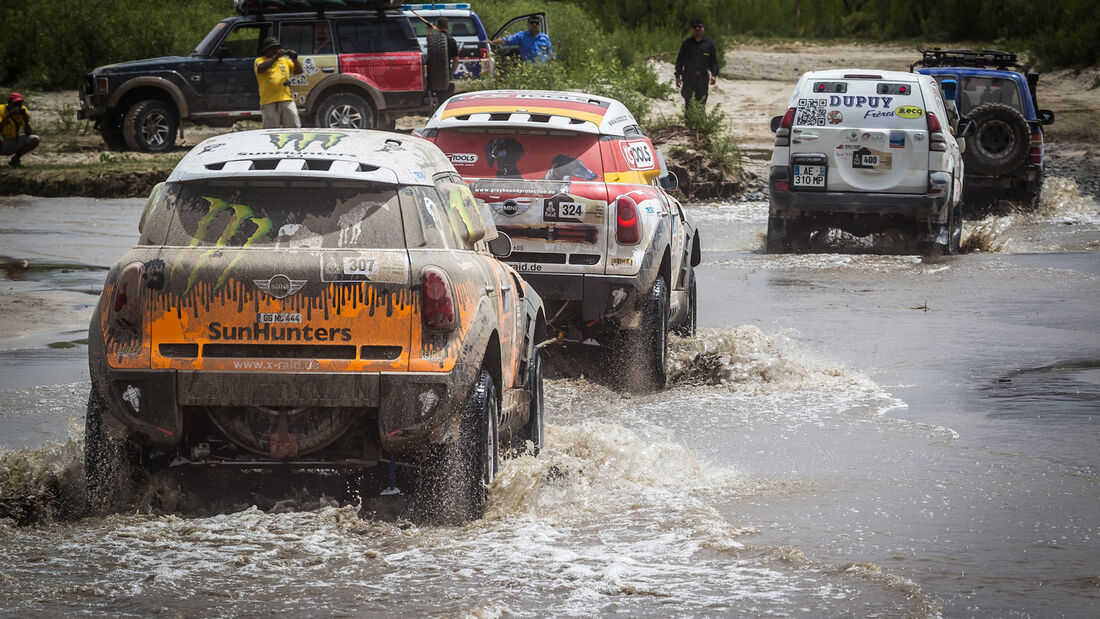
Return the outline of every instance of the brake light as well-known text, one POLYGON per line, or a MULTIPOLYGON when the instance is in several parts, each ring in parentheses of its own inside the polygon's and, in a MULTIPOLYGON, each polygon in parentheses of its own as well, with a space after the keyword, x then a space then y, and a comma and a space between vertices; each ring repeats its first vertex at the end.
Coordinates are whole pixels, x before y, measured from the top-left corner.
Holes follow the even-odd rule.
POLYGON ((931 132, 942 132, 942 128, 938 119, 933 112, 927 112, 926 116, 927 120, 928 130, 931 132))
POLYGON ((110 308, 110 321, 115 327, 128 330, 135 330, 141 326, 142 318, 142 283, 143 267, 141 263, 132 263, 123 269, 116 280, 110 308))
POLYGON ((480 50, 480 57, 483 58, 489 58, 490 56, 490 52, 488 48, 483 46, 480 50))
POLYGON ((796 110, 796 107, 790 107, 784 115, 776 132, 774 146, 790 146, 790 134, 796 110))
POLYGON ((930 142, 929 147, 930 151, 944 152, 947 150, 945 133, 943 133, 941 124, 936 116, 932 111, 926 113, 927 124, 929 132, 930 142))
POLYGON ((881 80, 883 76, 876 74, 848 74, 844 75, 844 79, 877 79, 881 80))
POLYGON ((1044 151, 1043 137, 1041 133, 1036 132, 1031 134, 1031 139, 1029 153, 1029 163, 1041 165, 1044 151))
POLYGON ((616 232, 616 239, 618 244, 623 245, 638 244, 640 237, 640 223, 638 217, 637 207, 633 200, 626 196, 620 196, 616 202, 617 225, 616 232))
POLYGON ((435 267, 425 267, 421 273, 421 309, 422 323, 427 329, 444 331, 453 329, 456 324, 456 316, 455 305, 450 283, 444 271, 435 267))

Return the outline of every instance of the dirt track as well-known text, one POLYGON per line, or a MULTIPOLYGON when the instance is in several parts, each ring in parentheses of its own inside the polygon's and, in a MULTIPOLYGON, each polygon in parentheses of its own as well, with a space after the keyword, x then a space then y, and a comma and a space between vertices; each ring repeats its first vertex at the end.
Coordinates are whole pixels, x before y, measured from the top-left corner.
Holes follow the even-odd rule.
MULTIPOLYGON (((769 119, 783 112, 793 84, 804 71, 831 67, 906 70, 919 53, 912 47, 892 45, 821 45, 796 43, 740 45, 727 50, 725 66, 716 85, 711 88, 709 103, 720 105, 731 133, 741 146, 744 166, 758 175, 763 174, 772 146, 769 119)), ((32 193, 38 195, 65 195, 81 187, 83 178, 91 189, 83 195, 107 196, 116 187, 116 195, 143 195, 145 179, 169 172, 182 153, 204 139, 229 129, 187 126, 179 149, 166 155, 106 152, 96 133, 74 120, 78 100, 75 91, 29 94, 28 99, 36 131, 43 137, 43 146, 23 160, 28 169, 13 175, 0 165, 0 193, 32 193), (114 161, 109 167, 124 167, 124 171, 89 170, 86 175, 41 169, 44 165, 97 165, 105 160, 114 161)), ((1078 72, 1063 69, 1042 74, 1038 89, 1039 104, 1056 112, 1056 122, 1046 128, 1046 148, 1050 171, 1075 178, 1086 193, 1100 192, 1100 124, 1095 120, 1100 114, 1100 89, 1090 87, 1100 80, 1100 66, 1078 72)), ((654 105, 655 115, 670 117, 680 114, 682 100, 676 95, 654 105)), ((662 80, 673 83, 672 65, 663 61, 655 66, 662 80)), ((408 129, 417 126, 418 118, 406 118, 397 126, 408 129)))

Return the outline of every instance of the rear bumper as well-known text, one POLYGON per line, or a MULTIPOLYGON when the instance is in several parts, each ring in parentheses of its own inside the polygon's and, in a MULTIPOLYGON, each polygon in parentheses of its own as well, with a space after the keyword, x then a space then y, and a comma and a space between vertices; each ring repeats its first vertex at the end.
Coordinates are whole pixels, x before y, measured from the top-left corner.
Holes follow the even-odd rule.
MULTIPOLYGON (((946 223, 950 188, 945 186, 945 190, 936 194, 901 194, 850 192, 777 190, 774 185, 778 181, 789 181, 788 167, 783 166, 773 166, 770 173, 769 184, 770 215, 784 218, 797 218, 805 216, 825 216, 833 214, 848 216, 888 216, 892 218, 902 218, 933 223, 946 223)), ((944 174, 949 183, 950 176, 944 174)))
POLYGON ((365 416, 377 410, 380 449, 393 452, 415 449, 448 436, 450 422, 455 420, 473 384, 475 373, 459 363, 452 372, 396 373, 273 372, 268 373, 177 370, 108 370, 105 398, 112 416, 144 444, 169 447, 182 445, 188 415, 201 414, 204 407, 289 407, 312 406, 362 409, 365 416))
POLYGON ((634 308, 640 295, 648 290, 649 286, 645 284, 640 276, 615 276, 580 274, 553 274, 524 272, 523 277, 538 293, 545 302, 558 301, 581 302, 582 317, 585 322, 617 317, 634 308))

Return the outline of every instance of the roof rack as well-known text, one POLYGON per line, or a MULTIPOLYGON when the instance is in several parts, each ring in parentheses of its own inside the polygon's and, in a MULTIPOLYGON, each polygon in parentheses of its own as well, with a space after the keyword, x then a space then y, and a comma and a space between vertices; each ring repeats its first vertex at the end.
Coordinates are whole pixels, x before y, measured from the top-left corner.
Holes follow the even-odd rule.
POLYGON ((995 50, 989 50, 975 51, 967 49, 953 49, 943 50, 939 48, 933 48, 929 50, 921 50, 922 58, 910 66, 910 71, 919 66, 926 67, 961 67, 986 68, 1004 70, 1014 70, 1022 68, 1015 53, 995 50))
POLYGON ((320 13, 353 10, 391 10, 399 8, 400 3, 389 0, 233 0, 235 11, 241 16, 286 13, 294 13, 315 12, 320 13))

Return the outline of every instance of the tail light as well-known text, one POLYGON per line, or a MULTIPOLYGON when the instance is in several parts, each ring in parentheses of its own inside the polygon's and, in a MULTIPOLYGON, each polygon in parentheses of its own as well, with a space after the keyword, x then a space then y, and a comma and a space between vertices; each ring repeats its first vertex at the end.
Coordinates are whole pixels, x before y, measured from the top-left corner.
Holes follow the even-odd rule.
POLYGON ((774 146, 790 146, 790 134, 793 123, 796 108, 790 107, 784 115, 776 132, 774 146))
POLYGON ((142 283, 143 267, 141 263, 132 263, 124 268, 116 279, 110 309, 110 318, 111 324, 118 328, 129 330, 137 330, 142 324, 142 283))
POLYGON ((943 152, 947 150, 946 142, 946 138, 943 132, 942 127, 938 119, 934 113, 929 111, 926 115, 928 129, 930 136, 930 143, 929 147, 931 151, 943 152))
POLYGON ((1044 150, 1044 145, 1042 133, 1038 132, 1033 132, 1031 135, 1029 154, 1029 163, 1034 164, 1041 164, 1042 162, 1044 150))
POLYGON ((620 196, 616 202, 616 213, 617 217, 616 240, 619 245, 628 245, 637 244, 640 239, 640 222, 638 216, 637 207, 633 200, 626 196, 620 196))
POLYGON ((450 283, 444 271, 435 267, 426 267, 421 273, 421 309, 422 323, 427 329, 443 331, 452 330, 456 324, 456 308, 450 283))
POLYGON ((490 50, 486 47, 481 47, 480 50, 480 57, 483 58, 489 58, 490 56, 490 50))

